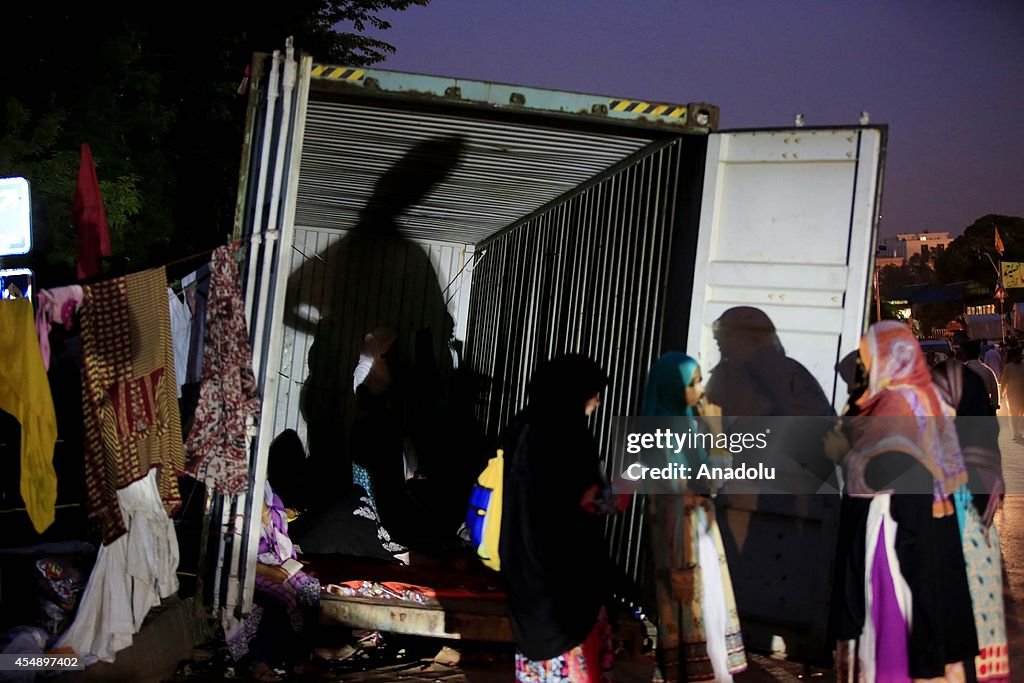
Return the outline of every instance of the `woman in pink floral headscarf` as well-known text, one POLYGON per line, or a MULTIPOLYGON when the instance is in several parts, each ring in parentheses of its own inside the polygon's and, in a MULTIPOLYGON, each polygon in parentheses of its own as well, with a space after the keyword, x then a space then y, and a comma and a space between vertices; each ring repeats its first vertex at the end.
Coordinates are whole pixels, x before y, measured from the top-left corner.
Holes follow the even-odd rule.
POLYGON ((848 511, 857 517, 854 538, 841 541, 854 543, 833 594, 842 602, 837 627, 837 670, 840 680, 895 681, 925 680, 964 681, 964 665, 978 653, 978 642, 953 499, 954 492, 968 480, 953 421, 953 412, 935 389, 919 344, 905 324, 885 320, 872 326, 860 342, 860 357, 869 379, 867 389, 857 402, 858 414, 849 421, 852 447, 844 463, 848 511))

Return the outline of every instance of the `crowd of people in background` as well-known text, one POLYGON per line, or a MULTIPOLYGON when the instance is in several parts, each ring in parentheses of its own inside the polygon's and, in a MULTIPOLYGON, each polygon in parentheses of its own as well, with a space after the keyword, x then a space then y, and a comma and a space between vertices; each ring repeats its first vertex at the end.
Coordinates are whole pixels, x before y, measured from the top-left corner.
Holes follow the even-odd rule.
MULTIPOLYGON (((1014 441, 1024 442, 1024 361, 1024 345, 1019 337, 1013 336, 1000 343, 982 339, 969 340, 951 349, 955 359, 973 370, 984 382, 993 408, 1007 417, 1014 441)), ((943 353, 931 351, 926 354, 928 365, 934 367, 948 360, 943 353)))

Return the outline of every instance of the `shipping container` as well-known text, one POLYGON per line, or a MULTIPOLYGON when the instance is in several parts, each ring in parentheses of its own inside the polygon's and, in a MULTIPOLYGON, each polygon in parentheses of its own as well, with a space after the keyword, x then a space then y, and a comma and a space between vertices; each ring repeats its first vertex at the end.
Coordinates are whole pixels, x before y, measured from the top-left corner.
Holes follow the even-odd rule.
MULTIPOLYGON (((318 63, 289 49, 253 61, 235 233, 247 252, 243 273, 255 364, 265 404, 253 450, 250 490, 262 490, 270 441, 284 429, 296 429, 313 456, 340 446, 351 395, 351 377, 363 335, 383 323, 398 330, 400 351, 410 358, 432 356, 436 373, 424 394, 424 420, 448 397, 457 367, 482 379, 476 413, 482 433, 493 437, 523 404, 526 382, 540 361, 567 350, 587 353, 608 370, 612 382, 593 423, 610 477, 622 471, 626 456, 609 448, 612 418, 637 413, 649 363, 665 350, 686 350, 710 371, 719 359, 710 324, 734 305, 756 306, 770 316, 789 355, 806 365, 838 409, 847 397, 834 365, 856 346, 866 324, 886 134, 884 125, 718 131, 718 108, 683 95, 678 103, 553 91, 528 87, 318 63)), ((790 657, 822 658, 838 500, 821 497, 796 508, 722 511, 726 536, 740 545, 753 517, 777 549, 759 563, 731 567, 746 637, 753 649, 768 649, 774 635, 784 638, 790 657)), ((224 539, 210 591, 215 606, 241 614, 251 602, 260 516, 255 499, 216 500, 224 539)), ((609 549, 626 579, 621 596, 645 609, 646 550, 640 502, 607 523, 609 549)), ((466 434, 451 431, 438 437, 457 444, 466 434)))

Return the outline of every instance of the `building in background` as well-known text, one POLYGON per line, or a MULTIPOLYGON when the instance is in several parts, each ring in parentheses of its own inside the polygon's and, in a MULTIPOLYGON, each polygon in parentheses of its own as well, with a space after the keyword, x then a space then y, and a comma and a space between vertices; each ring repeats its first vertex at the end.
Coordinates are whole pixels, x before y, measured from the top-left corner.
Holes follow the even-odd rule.
POLYGON ((879 243, 876 261, 882 267, 889 265, 901 265, 919 253, 926 262, 931 260, 946 249, 953 240, 947 232, 931 232, 925 231, 914 233, 900 233, 894 237, 882 238, 879 243))

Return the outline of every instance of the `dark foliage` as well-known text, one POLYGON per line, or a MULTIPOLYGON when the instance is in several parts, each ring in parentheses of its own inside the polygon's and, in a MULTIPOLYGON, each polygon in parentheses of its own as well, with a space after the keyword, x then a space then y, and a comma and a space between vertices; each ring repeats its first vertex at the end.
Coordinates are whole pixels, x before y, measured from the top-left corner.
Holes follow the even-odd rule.
POLYGON ((287 37, 294 36, 296 47, 327 63, 363 66, 383 60, 395 48, 362 32, 390 28, 383 16, 430 0, 299 0, 265 12, 239 2, 219 3, 217 14, 172 7, 158 12, 142 2, 116 12, 88 4, 13 3, 5 12, 7 58, 0 63, 0 176, 25 175, 32 184, 36 249, 27 261, 50 281, 72 278, 75 250, 70 211, 77 174, 79 145, 87 141, 93 149, 111 230, 114 271, 134 270, 222 243, 231 233, 246 102, 236 91, 254 52, 282 48, 287 37))

